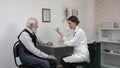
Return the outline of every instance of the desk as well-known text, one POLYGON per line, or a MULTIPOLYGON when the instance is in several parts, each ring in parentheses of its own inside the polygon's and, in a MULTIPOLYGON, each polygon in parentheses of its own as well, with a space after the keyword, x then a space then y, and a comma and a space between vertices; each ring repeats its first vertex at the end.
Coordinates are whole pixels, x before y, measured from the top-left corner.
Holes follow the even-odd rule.
MULTIPOLYGON (((57 56, 55 57, 59 60, 57 61, 60 61, 61 57, 68 55, 71 55, 73 51, 73 47, 67 47, 60 44, 58 44, 51 46, 45 45, 41 45, 39 46, 38 44, 37 48, 38 48, 42 51, 48 54, 53 54, 51 55, 57 56)), ((59 65, 59 62, 58 63, 59 65)))
MULTIPOLYGON (((73 47, 67 47, 60 44, 56 44, 52 46, 44 45, 38 44, 37 48, 46 53, 49 54, 55 55, 58 60, 58 64, 61 64, 59 62, 60 58, 67 55, 71 55, 73 51, 73 47)), ((100 68, 100 44, 101 43, 97 42, 97 50, 96 48, 97 51, 95 55, 94 64, 90 64, 92 65, 89 67, 94 68, 100 68)), ((92 41, 88 41, 88 44, 94 43, 92 41)))

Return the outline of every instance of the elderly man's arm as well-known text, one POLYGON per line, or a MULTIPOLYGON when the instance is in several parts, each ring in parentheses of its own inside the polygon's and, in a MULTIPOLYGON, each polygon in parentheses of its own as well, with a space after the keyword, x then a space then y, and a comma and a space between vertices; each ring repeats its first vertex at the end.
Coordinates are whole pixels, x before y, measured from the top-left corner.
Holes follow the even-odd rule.
POLYGON ((54 44, 52 42, 42 41, 37 35, 37 43, 44 45, 47 45, 52 46, 54 44))
POLYGON ((47 45, 47 41, 45 41, 41 40, 37 35, 37 43, 45 45, 47 45))
POLYGON ((48 54, 45 53, 36 48, 33 43, 31 38, 30 37, 28 33, 24 32, 23 32, 20 37, 21 38, 19 38, 22 43, 23 43, 27 50, 34 54, 35 55, 39 57, 46 58, 48 58, 48 54))

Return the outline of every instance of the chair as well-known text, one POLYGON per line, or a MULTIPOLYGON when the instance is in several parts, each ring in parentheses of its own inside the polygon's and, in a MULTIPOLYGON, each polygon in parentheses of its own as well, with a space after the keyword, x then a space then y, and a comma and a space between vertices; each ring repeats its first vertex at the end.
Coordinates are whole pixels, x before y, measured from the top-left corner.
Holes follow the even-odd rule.
POLYGON ((30 66, 21 64, 21 65, 17 63, 17 59, 19 56, 19 41, 15 42, 15 43, 13 47, 13 51, 14 59, 15 63, 18 68, 33 68, 30 66))
POLYGON ((75 63, 75 66, 82 66, 84 68, 91 68, 90 65, 93 64, 95 58, 96 48, 97 48, 96 45, 96 41, 92 42, 94 43, 88 44, 88 48, 90 55, 90 62, 88 63, 89 62, 85 62, 75 63))

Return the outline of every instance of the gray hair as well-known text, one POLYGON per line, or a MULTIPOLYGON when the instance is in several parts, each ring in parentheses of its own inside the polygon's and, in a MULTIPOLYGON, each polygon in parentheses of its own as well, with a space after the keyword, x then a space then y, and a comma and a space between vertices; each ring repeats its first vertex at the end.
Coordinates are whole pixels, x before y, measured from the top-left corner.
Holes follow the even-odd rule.
POLYGON ((31 26, 31 24, 33 24, 38 23, 37 19, 33 17, 32 17, 28 19, 26 24, 27 26, 31 26), (27 22, 30 20, 36 21, 34 22, 36 23, 27 22))

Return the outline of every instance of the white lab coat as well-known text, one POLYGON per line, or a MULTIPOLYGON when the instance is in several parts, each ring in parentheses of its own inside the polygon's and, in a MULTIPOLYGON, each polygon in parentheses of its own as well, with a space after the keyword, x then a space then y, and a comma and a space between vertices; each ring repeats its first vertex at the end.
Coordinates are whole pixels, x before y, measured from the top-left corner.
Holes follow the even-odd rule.
POLYGON ((65 57, 62 59, 66 62, 72 63, 77 62, 81 62, 85 61, 89 62, 89 53, 87 43, 87 39, 84 31, 78 26, 77 26, 74 32, 72 37, 68 38, 64 37, 63 40, 64 38, 64 45, 67 46, 73 46, 74 47, 73 54, 71 56, 65 57))

